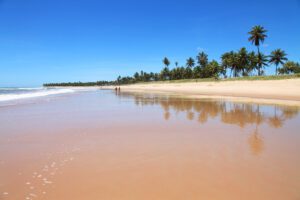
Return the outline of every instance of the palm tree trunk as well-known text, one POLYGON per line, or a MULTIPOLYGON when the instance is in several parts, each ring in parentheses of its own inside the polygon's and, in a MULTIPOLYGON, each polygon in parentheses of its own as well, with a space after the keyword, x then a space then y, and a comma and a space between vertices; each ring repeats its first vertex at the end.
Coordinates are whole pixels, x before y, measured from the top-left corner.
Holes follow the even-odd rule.
MULTIPOLYGON (((260 54, 259 44, 257 47, 258 53, 258 57, 260 54)), ((259 74, 257 75, 261 76, 260 71, 260 66, 258 72, 259 74)))
POLYGON ((275 75, 279 75, 277 73, 277 69, 278 65, 276 65, 276 70, 275 75))

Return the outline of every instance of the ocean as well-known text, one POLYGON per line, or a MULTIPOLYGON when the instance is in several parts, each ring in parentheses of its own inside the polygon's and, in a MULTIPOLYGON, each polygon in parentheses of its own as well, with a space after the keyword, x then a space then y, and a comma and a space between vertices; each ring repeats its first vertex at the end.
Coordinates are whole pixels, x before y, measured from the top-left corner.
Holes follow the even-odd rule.
POLYGON ((0 102, 4 102, 19 101, 23 99, 30 99, 34 98, 47 96, 52 95, 62 94, 67 93, 71 93, 75 91, 71 89, 59 88, 50 88, 38 87, 34 88, 14 87, 0 87, 0 102))

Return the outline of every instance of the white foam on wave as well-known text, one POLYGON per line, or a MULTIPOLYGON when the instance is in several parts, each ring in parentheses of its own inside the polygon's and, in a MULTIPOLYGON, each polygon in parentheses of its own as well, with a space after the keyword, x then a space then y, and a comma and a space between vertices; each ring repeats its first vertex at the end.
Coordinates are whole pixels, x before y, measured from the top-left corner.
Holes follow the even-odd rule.
POLYGON ((44 88, 42 87, 36 87, 34 88, 18 88, 16 89, 25 90, 40 90, 44 88))
POLYGON ((4 88, 6 87, 0 87, 0 90, 8 91, 15 90, 40 90, 44 88, 42 87, 29 88, 25 88, 13 87, 4 88))
POLYGON ((36 92, 29 93, 17 94, 6 94, 0 95, 0 101, 9 101, 13 100, 24 99, 38 97, 42 97, 46 96, 59 94, 70 93, 74 92, 74 90, 68 89, 57 89, 55 90, 47 90, 36 92))

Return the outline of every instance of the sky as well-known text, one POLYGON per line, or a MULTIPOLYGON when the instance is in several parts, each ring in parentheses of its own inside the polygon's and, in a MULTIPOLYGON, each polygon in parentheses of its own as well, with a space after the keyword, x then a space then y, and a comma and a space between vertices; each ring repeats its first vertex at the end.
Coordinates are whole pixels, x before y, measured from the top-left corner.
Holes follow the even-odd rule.
MULTIPOLYGON (((253 26, 262 24, 268 31, 268 36, 261 48, 262 53, 268 54, 273 50, 279 48, 285 50, 288 55, 289 60, 300 62, 300 0, 221 0, 61 0, 0 0, 0 86, 4 87, 13 86, 39 86, 47 82, 91 81, 116 79, 118 75, 124 76, 131 75, 136 71, 158 72, 163 68, 162 60, 166 55, 170 60, 172 69, 176 60, 181 65, 185 65, 187 57, 196 57, 198 52, 205 51, 209 56, 210 60, 214 59, 220 61, 221 54, 227 51, 237 50, 244 46, 249 50, 257 50, 248 40, 248 33, 253 26)), ((267 68, 268 75, 274 73, 274 67, 267 68)))

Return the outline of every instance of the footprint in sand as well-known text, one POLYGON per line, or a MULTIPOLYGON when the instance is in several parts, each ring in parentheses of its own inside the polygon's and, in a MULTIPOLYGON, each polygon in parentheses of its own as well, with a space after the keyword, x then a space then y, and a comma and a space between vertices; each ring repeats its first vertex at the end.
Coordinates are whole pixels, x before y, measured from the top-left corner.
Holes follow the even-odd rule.
MULTIPOLYGON (((43 187, 46 189, 48 185, 53 184, 53 180, 46 178, 49 176, 53 177, 58 174, 62 174, 61 169, 64 166, 68 163, 74 160, 74 157, 70 155, 74 152, 76 152, 80 151, 80 148, 73 148, 73 149, 69 151, 67 150, 63 152, 59 152, 59 154, 64 154, 63 158, 60 159, 56 161, 53 161, 53 160, 49 163, 44 165, 41 170, 33 172, 32 175, 33 182, 29 181, 25 183, 28 187, 28 192, 26 196, 25 197, 26 200, 31 200, 35 199, 40 195, 46 195, 46 191, 44 191, 37 192, 43 187), (29 191, 33 192, 33 190, 38 193, 30 193, 29 191)), ((47 155, 50 156, 54 156, 53 154, 47 155)), ((9 193, 3 193, 3 195, 7 194, 9 193)))

